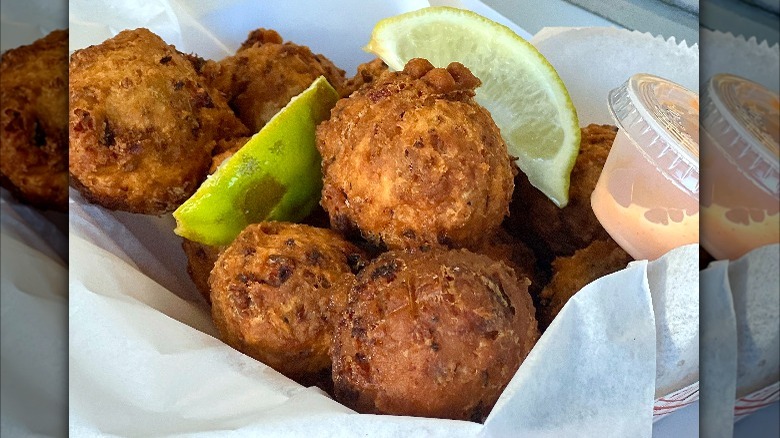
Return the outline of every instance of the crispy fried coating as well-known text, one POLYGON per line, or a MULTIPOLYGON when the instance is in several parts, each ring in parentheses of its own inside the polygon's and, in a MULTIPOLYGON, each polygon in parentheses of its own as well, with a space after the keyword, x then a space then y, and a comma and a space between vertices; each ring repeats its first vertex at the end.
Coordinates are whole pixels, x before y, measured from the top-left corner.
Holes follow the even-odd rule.
POLYGON ((231 157, 251 139, 251 137, 238 137, 230 139, 225 139, 218 141, 214 150, 211 165, 209 170, 209 174, 213 174, 225 160, 231 157))
POLYGON ((572 256, 558 257, 552 263, 553 273, 552 280, 540 293, 541 302, 539 317, 540 326, 546 328, 557 315, 569 299, 577 292, 585 286, 595 280, 624 268, 632 259, 612 238, 594 241, 584 248, 576 251, 572 256))
POLYGON ((344 96, 348 96, 365 85, 375 82, 380 77, 389 71, 388 66, 379 57, 373 60, 359 65, 355 76, 346 81, 346 90, 344 96))
POLYGON ((69 119, 70 151, 70 171, 73 183, 87 199, 107 208, 147 214, 160 214, 171 211, 190 196, 206 176, 216 140, 249 134, 246 128, 234 115, 220 94, 202 83, 190 60, 147 29, 126 30, 99 45, 76 51, 70 60, 70 114, 69 119))
POLYGON ((506 146, 489 112, 474 101, 474 90, 481 82, 463 65, 454 62, 446 68, 435 68, 426 60, 414 59, 400 72, 386 73, 336 104, 329 119, 317 127, 317 146, 323 158, 322 165, 324 180, 321 204, 329 213, 333 227, 349 236, 358 231, 369 241, 392 248, 422 248, 439 245, 475 248, 498 227, 506 214, 513 188, 513 170, 506 146))
POLYGON ((206 81, 225 95, 230 106, 252 132, 257 132, 281 109, 294 97, 309 87, 314 80, 323 75, 333 87, 342 95, 346 92, 345 85, 346 81, 344 71, 339 69, 323 55, 315 54, 306 46, 300 46, 290 42, 284 43, 279 34, 271 30, 259 29, 251 32, 237 53, 218 62, 207 62, 202 71, 206 81))
POLYGON ((0 183, 22 201, 39 208, 66 211, 68 200, 67 145, 68 30, 57 30, 31 44, 9 50, 0 57, 0 183))
MULTIPOLYGON (((203 244, 183 238, 182 247, 187 258, 187 271, 194 284, 205 300, 207 304, 211 305, 210 288, 208 281, 209 277, 219 255, 225 248, 225 246, 213 246, 203 244)), ((302 221, 303 224, 319 228, 327 228, 329 224, 327 214, 319 205, 313 212, 302 221)), ((217 160, 223 158, 225 159, 233 153, 228 151, 220 155, 213 157, 217 160)), ((220 163, 216 161, 211 166, 218 166, 220 163)))
POLYGON ((184 238, 181 244, 187 258, 187 272, 198 290, 208 304, 211 304, 210 287, 208 282, 212 270, 220 254, 225 248, 225 246, 215 246, 207 245, 184 238))
POLYGON ((483 421, 507 384, 538 338, 534 309, 527 291, 527 281, 519 280, 505 264, 466 250, 437 250, 405 252, 393 251, 382 254, 361 271, 349 291, 347 307, 336 329, 332 352, 335 399, 360 412, 483 421))
POLYGON ((342 282, 349 281, 354 277, 353 270, 363 263, 364 253, 332 231, 303 225, 274 222, 265 222, 248 226, 220 255, 211 273, 210 281, 212 306, 212 315, 224 341, 229 345, 305 385, 316 383, 320 374, 330 368, 329 350, 332 342, 333 320, 330 312, 332 295, 342 282))
POLYGON ((511 207, 510 227, 516 235, 527 240, 540 252, 549 253, 550 257, 570 255, 594 241, 608 239, 608 235, 592 211, 590 199, 617 132, 617 128, 613 126, 591 124, 581 130, 581 146, 570 178, 569 205, 560 209, 541 192, 530 184, 526 176, 520 172, 515 180, 515 190, 511 207))
POLYGON ((539 273, 537 267, 536 258, 532 249, 523 242, 513 237, 507 232, 501 228, 482 244, 475 252, 486 255, 494 260, 503 262, 514 270, 519 278, 526 278, 531 281, 530 288, 538 283, 538 279, 539 273))

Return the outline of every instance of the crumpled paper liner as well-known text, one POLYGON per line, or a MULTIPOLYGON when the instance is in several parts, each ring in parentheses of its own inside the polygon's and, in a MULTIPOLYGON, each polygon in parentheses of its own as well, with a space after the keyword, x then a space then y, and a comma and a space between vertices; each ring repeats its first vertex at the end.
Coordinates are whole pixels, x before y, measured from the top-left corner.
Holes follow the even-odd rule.
POLYGON ((774 244, 755 249, 735 261, 715 261, 701 272, 702 310, 701 320, 703 355, 701 374, 702 394, 701 406, 702 422, 702 436, 731 436, 733 422, 780 399, 780 328, 776 325, 780 315, 780 297, 777 286, 780 281, 780 245, 774 244))
MULTIPOLYGON (((341 436, 365 433, 374 436, 403 436, 425 434, 433 436, 515 436, 526 433, 535 436, 555 436, 574 431, 580 435, 619 436, 650 436, 657 369, 670 370, 662 375, 685 375, 677 367, 677 357, 670 358, 658 345, 690 345, 699 341, 669 336, 671 322, 690 312, 686 309, 668 309, 671 283, 685 291, 697 289, 697 279, 668 266, 697 266, 695 246, 679 248, 655 262, 637 261, 626 269, 593 282, 567 304, 518 371, 484 425, 459 421, 354 414, 315 388, 303 388, 264 365, 230 349, 212 336, 215 332, 206 310, 191 298, 197 295, 184 270, 179 238, 171 232, 170 217, 157 218, 115 213, 87 204, 76 194, 72 194, 70 297, 70 432, 81 437, 101 434, 219 436, 230 430, 233 435, 341 436), (654 318, 654 306, 667 312, 662 318, 654 318)), ((79 48, 105 36, 90 31, 115 32, 122 28, 147 25, 163 34, 181 28, 181 34, 162 35, 181 49, 219 58, 226 47, 234 50, 250 29, 262 26, 278 29, 283 37, 305 44, 329 57, 346 70, 371 57, 359 50, 367 41, 373 24, 380 18, 413 9, 420 2, 408 2, 377 9, 356 7, 355 0, 340 2, 319 10, 302 1, 268 4, 243 1, 184 3, 155 1, 145 3, 147 9, 132 9, 137 2, 80 1, 71 2, 71 49, 79 48), (187 14, 178 22, 170 19, 183 10, 187 14)), ((590 89, 594 84, 581 79, 566 84, 570 90, 590 89)))
POLYGON ((0 370, 2 374, 2 417, 0 421, 0 436, 29 436, 33 432, 41 436, 56 436, 67 427, 65 394, 67 390, 67 345, 65 337, 69 326, 66 317, 68 292, 66 288, 67 266, 62 250, 67 251, 67 237, 49 218, 50 214, 43 214, 19 203, 5 189, 1 189, 0 207, 0 295, 2 351, 0 370))
POLYGON ((780 295, 777 288, 780 283, 780 245, 770 245, 756 249, 740 259, 729 263, 728 274, 730 288, 733 300, 736 320, 738 359, 736 397, 741 398, 780 380, 780 329, 777 324, 780 319, 780 295))
POLYGON ((647 73, 662 77, 677 83, 697 93, 699 88, 699 62, 698 45, 688 46, 685 41, 679 42, 673 37, 666 40, 648 33, 612 28, 543 28, 531 41, 553 66, 567 87, 581 123, 615 124, 607 106, 607 98, 609 91, 619 86, 635 73, 647 73), (587 83, 587 87, 572 87, 568 84, 587 83))
POLYGON ((746 39, 743 35, 735 36, 730 33, 702 29, 700 33, 704 55, 701 67, 701 76, 705 82, 715 74, 726 73, 737 75, 761 84, 765 87, 776 92, 780 89, 780 46, 776 43, 770 47, 766 41, 758 42, 754 36, 746 39))

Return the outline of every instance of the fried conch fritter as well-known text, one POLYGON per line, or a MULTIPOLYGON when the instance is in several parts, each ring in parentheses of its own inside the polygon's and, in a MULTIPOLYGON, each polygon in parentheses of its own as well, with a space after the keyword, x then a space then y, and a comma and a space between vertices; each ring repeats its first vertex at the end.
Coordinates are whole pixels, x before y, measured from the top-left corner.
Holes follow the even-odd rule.
POLYGON ((305 385, 316 383, 323 371, 327 372, 331 365, 329 353, 333 330, 333 314, 341 313, 339 308, 332 308, 343 300, 331 300, 341 284, 354 278, 353 272, 364 263, 364 253, 332 231, 303 225, 274 222, 266 222, 248 226, 220 255, 210 275, 212 315, 224 341, 234 348, 272 367, 283 374, 305 385))
POLYGON ((39 208, 66 211, 68 202, 67 145, 68 139, 67 134, 68 34, 67 30, 57 30, 29 45, 9 50, 2 54, 0 61, 0 183, 22 201, 39 208))
POLYGON ((206 81, 225 95, 231 107, 242 121, 254 132, 258 131, 295 96, 304 91, 320 76, 324 76, 333 87, 342 95, 346 92, 346 80, 344 71, 339 69, 323 55, 315 54, 307 47, 288 42, 284 43, 280 35, 272 30, 258 29, 251 32, 236 54, 217 62, 208 62, 203 66, 202 73, 206 81))
POLYGON ((524 174, 518 174, 509 220, 511 229, 521 238, 532 243, 537 251, 548 253, 549 257, 572 255, 577 250, 585 247, 595 240, 604 240, 610 238, 596 217, 591 207, 590 199, 617 133, 616 126, 590 124, 581 130, 581 145, 570 178, 569 203, 565 208, 559 208, 540 191, 532 186, 524 174))
POLYGON ((435 68, 425 59, 412 59, 402 71, 384 74, 337 103, 329 119, 317 128, 317 146, 322 156, 324 183, 321 204, 330 215, 332 227, 348 235, 358 231, 368 240, 392 248, 421 248, 439 246, 476 248, 497 229, 506 215, 513 188, 513 170, 506 146, 489 112, 474 101, 474 89, 481 83, 467 68, 456 62, 445 68, 435 68))
POLYGON ((355 91, 361 88, 367 84, 373 83, 385 73, 389 71, 387 64, 383 62, 379 57, 374 60, 361 64, 357 67, 357 72, 355 76, 347 80, 345 96, 351 95, 355 91))
POLYGON ((192 57, 183 55, 147 29, 137 29, 122 32, 101 44, 76 51, 70 60, 70 108, 69 123, 70 145, 70 171, 73 183, 89 201, 97 203, 107 208, 147 214, 159 214, 173 210, 191 195, 206 176, 211 160, 211 153, 217 140, 249 134, 246 128, 235 116, 220 93, 205 85, 193 66, 192 57))
POLYGON ((336 329, 332 352, 335 399, 362 413, 390 414, 483 421, 514 374, 537 340, 538 333, 533 304, 527 290, 528 281, 519 279, 505 264, 465 250, 438 250, 412 252, 393 251, 382 254, 361 271, 349 291, 347 306, 336 329))
POLYGON ((569 299, 585 286, 599 278, 625 268, 628 263, 633 260, 613 239, 609 238, 602 240, 596 240, 584 248, 576 251, 572 256, 558 257, 552 263, 553 274, 551 282, 543 289, 540 295, 541 303, 539 315, 539 321, 541 326, 546 328, 554 319, 569 299))

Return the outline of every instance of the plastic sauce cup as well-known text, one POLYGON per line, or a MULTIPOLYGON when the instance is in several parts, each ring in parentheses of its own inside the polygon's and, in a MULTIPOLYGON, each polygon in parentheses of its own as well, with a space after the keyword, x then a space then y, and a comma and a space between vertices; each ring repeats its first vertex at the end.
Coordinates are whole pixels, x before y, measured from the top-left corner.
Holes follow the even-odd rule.
POLYGON ((591 198, 591 204, 596 217, 615 241, 635 259, 656 259, 672 249, 690 243, 697 243, 699 239, 699 167, 698 160, 699 104, 698 95, 670 81, 647 74, 637 74, 609 93, 609 106, 619 129, 611 150, 591 198))
POLYGON ((734 75, 722 74, 711 77, 704 91, 702 102, 702 162, 708 170, 702 178, 702 228, 701 245, 716 259, 736 259, 755 248, 780 241, 780 202, 778 178, 778 161, 780 129, 780 100, 777 94, 756 83, 734 75))

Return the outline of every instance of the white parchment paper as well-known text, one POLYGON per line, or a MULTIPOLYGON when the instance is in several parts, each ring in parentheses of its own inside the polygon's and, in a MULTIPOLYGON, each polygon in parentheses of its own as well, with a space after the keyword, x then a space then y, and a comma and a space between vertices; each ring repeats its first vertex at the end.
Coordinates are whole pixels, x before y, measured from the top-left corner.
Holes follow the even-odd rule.
POLYGON ((0 189, 0 295, 0 342, 1 346, 0 371, 2 375, 0 436, 28 436, 33 433, 42 436, 63 436, 67 423, 67 404, 65 398, 67 390, 67 319, 67 266, 66 262, 67 236, 55 223, 63 218, 62 214, 44 214, 16 202, 5 189, 0 189))
POLYGON ((737 387, 737 398, 741 397, 772 384, 780 380, 780 328, 778 324, 780 317, 780 291, 777 286, 780 282, 780 245, 775 244, 762 247, 752 251, 741 258, 729 264, 728 273, 730 289, 732 293, 736 320, 738 354, 737 387))
POLYGON ((531 41, 555 68, 559 75, 567 86, 581 123, 615 124, 606 103, 609 91, 619 86, 635 73, 647 73, 662 77, 677 83, 697 93, 699 88, 699 60, 698 45, 689 46, 685 41, 677 42, 673 37, 666 40, 648 33, 611 28, 543 28, 531 41), (587 83, 588 87, 570 87, 569 83, 587 83))
MULTIPOLYGON (((684 319, 699 305, 670 299, 675 294, 697 289, 697 280, 678 262, 696 251, 684 247, 651 264, 641 261, 587 286, 565 308, 518 371, 484 426, 471 422, 355 414, 315 388, 303 388, 260 363, 238 353, 217 340, 207 311, 198 301, 185 272, 179 238, 172 233, 171 217, 156 218, 109 212, 88 204, 72 191, 70 230, 70 432, 81 437, 103 434, 142 436, 180 435, 220 436, 229 431, 235 436, 406 436, 413 435, 447 436, 559 436, 574 432, 582 436, 650 436, 657 370, 665 369, 664 376, 685 375, 678 387, 684 386, 689 374, 678 369, 679 354, 668 355, 665 346, 676 345, 687 359, 699 319, 684 319), (655 318, 653 308, 664 310, 663 318, 655 318)), ((122 29, 146 25, 182 50, 218 59, 237 47, 249 30, 259 27, 275 28, 285 37, 328 56, 351 75, 358 64, 372 57, 360 50, 378 19, 427 5, 422 2, 373 3, 370 7, 356 0, 329 2, 327 7, 302 1, 277 2, 213 1, 193 2, 78 0, 71 3, 71 50, 97 43, 122 29)), ((592 88, 594 76, 566 82, 571 92, 592 88)), ((665 383, 671 388, 676 386, 669 377, 665 383)), ((606 105, 605 97, 592 105, 606 105)), ((587 102, 577 110, 587 113, 587 102)))
POLYGON ((737 351, 736 319, 731 291, 728 278, 729 261, 718 261, 710 264, 700 275, 701 307, 701 344, 702 348, 701 375, 702 396, 700 405, 701 413, 700 432, 702 436, 717 438, 731 438, 733 431, 734 407, 736 395, 737 351))
POLYGON ((704 55, 701 67, 701 77, 706 83, 714 74, 727 73, 737 75, 761 84, 765 87, 776 92, 780 89, 780 46, 776 43, 771 46, 765 41, 757 41, 755 37, 748 38, 718 31, 702 29, 700 33, 704 55))

